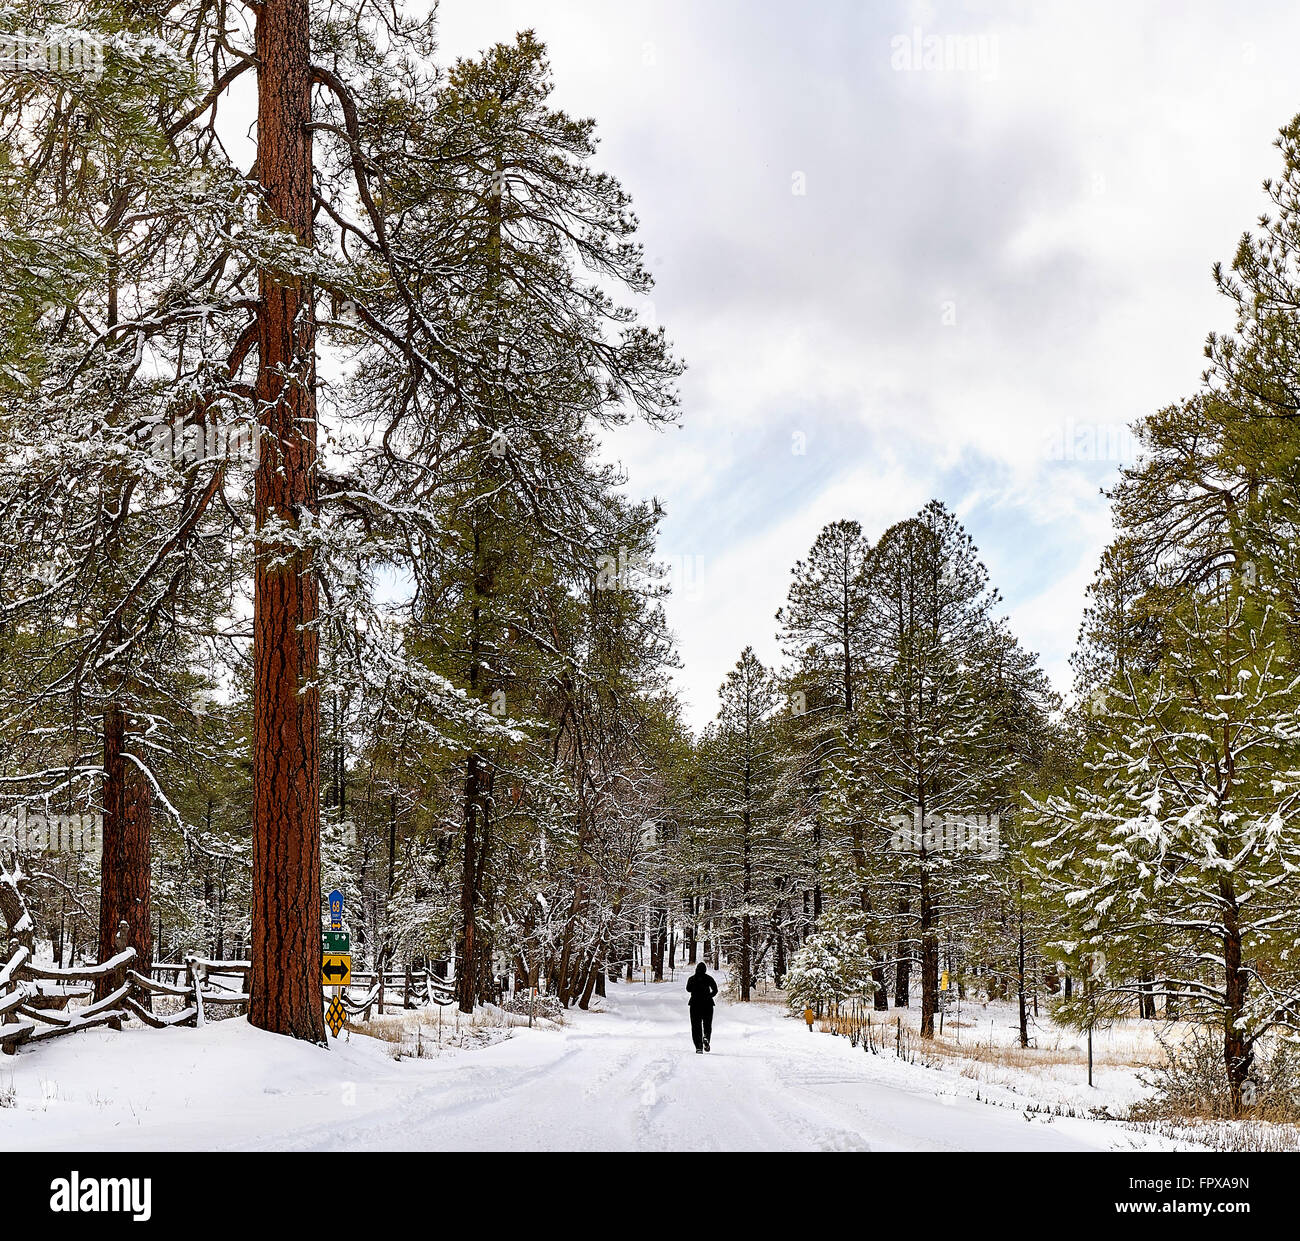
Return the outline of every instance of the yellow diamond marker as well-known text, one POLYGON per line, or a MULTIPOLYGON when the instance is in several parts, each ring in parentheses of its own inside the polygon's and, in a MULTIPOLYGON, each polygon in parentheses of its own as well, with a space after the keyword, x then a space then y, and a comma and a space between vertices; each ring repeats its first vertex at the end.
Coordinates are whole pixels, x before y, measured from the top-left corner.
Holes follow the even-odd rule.
POLYGON ((332 1033, 336 1038, 346 1019, 346 1013, 337 995, 330 1004, 326 1012, 326 1019, 332 1033))

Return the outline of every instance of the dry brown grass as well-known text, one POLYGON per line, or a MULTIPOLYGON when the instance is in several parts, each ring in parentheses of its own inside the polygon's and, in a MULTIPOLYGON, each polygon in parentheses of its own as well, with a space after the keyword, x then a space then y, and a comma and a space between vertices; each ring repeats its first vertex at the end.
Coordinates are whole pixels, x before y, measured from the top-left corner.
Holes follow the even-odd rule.
MULTIPOLYGON (((1038 1073, 1060 1067, 1085 1068, 1088 1061, 1087 1048, 1070 1042, 1055 1041, 1047 1045, 1036 1041, 1023 1048, 1018 1042, 1000 1043, 987 1037, 988 1025, 980 1021, 957 1021, 950 1015, 944 1025, 944 1032, 923 1040, 915 1027, 905 1021, 902 1028, 902 1051, 905 1057, 933 1066, 950 1068, 973 1080, 985 1080, 987 1068, 1017 1073, 1038 1073)), ((869 1037, 883 1054, 893 1054, 897 1045, 896 1017, 871 1021, 869 1031, 865 1019, 831 1015, 816 1020, 817 1030, 846 1037, 856 1032, 861 1042, 869 1037)), ((1094 1047, 1093 1068, 1148 1068, 1165 1063, 1166 1051, 1160 1044, 1140 1048, 1102 1043, 1094 1047)))
MULTIPOLYGON (((491 1005, 476 1009, 470 1016, 453 1009, 438 1009, 401 1010, 380 1016, 376 1012, 368 1022, 360 1016, 350 1017, 343 1028, 349 1032, 378 1039, 391 1045, 393 1058, 400 1059, 408 1056, 429 1057, 445 1050, 486 1046, 511 1036, 514 1029, 529 1026, 529 1018, 491 1005)), ((564 1023, 562 1017, 559 1021, 538 1019, 534 1023, 544 1028, 553 1028, 564 1023)))
MULTIPOLYGON (((943 1037, 936 1037, 925 1044, 925 1052, 932 1055, 968 1061, 973 1065, 988 1065, 1018 1070, 1029 1070, 1060 1066, 1087 1066, 1087 1049, 1072 1047, 1042 1047, 961 1042, 949 1038, 946 1033, 943 1037)), ((1093 1067, 1143 1067, 1158 1063, 1165 1054, 1157 1047, 1151 1052, 1139 1053, 1131 1049, 1123 1051, 1100 1048, 1094 1050, 1093 1067)), ((973 1068, 961 1071, 972 1078, 978 1074, 973 1068)))

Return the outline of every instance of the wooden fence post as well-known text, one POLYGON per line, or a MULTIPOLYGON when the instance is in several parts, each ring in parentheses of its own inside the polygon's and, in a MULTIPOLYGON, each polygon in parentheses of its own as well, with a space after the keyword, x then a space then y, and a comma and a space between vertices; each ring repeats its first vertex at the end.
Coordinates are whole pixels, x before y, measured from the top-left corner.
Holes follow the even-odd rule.
POLYGON ((184 959, 186 983, 187 988, 192 989, 194 997, 195 1013, 193 1024, 195 1028, 202 1028, 205 1024, 204 1001, 202 991, 206 973, 206 969, 194 955, 187 955, 184 959))

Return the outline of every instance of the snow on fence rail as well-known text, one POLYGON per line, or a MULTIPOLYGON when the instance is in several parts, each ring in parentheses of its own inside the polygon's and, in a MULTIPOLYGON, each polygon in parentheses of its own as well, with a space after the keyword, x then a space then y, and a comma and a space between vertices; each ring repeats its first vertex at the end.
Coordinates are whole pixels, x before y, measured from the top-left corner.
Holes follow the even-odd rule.
POLYGON ((401 994, 401 1008, 410 1009, 432 1004, 444 1007, 456 1002, 453 985, 436 977, 429 968, 417 971, 408 967, 405 971, 353 972, 351 985, 341 989, 340 1000, 345 1010, 352 1015, 362 1015, 367 1022, 375 1009, 383 1016, 386 1002, 396 1003, 396 995, 401 994), (349 991, 354 988, 362 992, 361 999, 353 999, 349 991))
MULTIPOLYGON (((208 1006, 228 1005, 246 1011, 250 993, 251 962, 247 961, 218 960, 191 956, 182 963, 159 963, 152 966, 149 979, 132 970, 129 978, 143 992, 183 999, 186 1005, 178 1012, 161 1018, 133 996, 125 1001, 132 1014, 150 1026, 204 1025, 208 1006), (227 985, 230 979, 238 980, 235 986, 227 985)), ((340 989, 340 1001, 349 1015, 361 1015, 368 1021, 375 1010, 383 1016, 386 1005, 412 1009, 431 1004, 446 1006, 456 1002, 453 986, 438 978, 429 969, 417 970, 408 968, 404 971, 355 971, 348 985, 340 989)))
POLYGON ((34 926, 23 893, 27 878, 16 864, 11 871, 0 864, 0 909, 10 930, 0 961, 0 1052, 12 1055, 22 1043, 41 1041, 105 1024, 119 1030, 126 1015, 123 1007, 131 989, 125 973, 137 953, 125 943, 125 922, 118 929, 113 957, 101 963, 63 968, 37 966, 33 958, 34 926), (98 991, 101 998, 68 1012, 73 997, 92 996, 98 991))
POLYGON ((126 979, 127 969, 136 956, 134 948, 124 947, 106 962, 63 969, 39 967, 31 963, 29 946, 11 944, 13 951, 0 973, 0 1052, 13 1055, 21 1043, 43 1041, 53 1037, 103 1025, 120 1030, 126 1015, 124 1005, 129 1002, 130 983, 126 979), (65 1011, 73 997, 91 995, 102 982, 108 989, 102 998, 71 1012, 65 1011))
MULTIPOLYGON (((220 960, 191 955, 179 963, 154 963, 145 971, 134 967, 138 952, 126 942, 127 924, 121 922, 115 940, 115 954, 104 962, 66 967, 39 967, 33 960, 34 927, 23 893, 27 878, 16 865, 12 871, 0 864, 0 910, 9 926, 8 944, 0 953, 0 1052, 13 1055, 20 1045, 104 1025, 119 1031, 130 1016, 153 1028, 205 1025, 209 1009, 248 1011, 252 965, 248 960, 220 960), (165 1014, 153 1011, 155 997, 181 1001, 178 1011, 165 1014), (101 997, 74 1009, 70 1001, 96 995, 101 997)), ((348 1013, 369 1019, 376 1008, 381 1016, 387 1003, 409 1009, 431 1004, 446 1006, 455 1002, 454 987, 427 968, 401 971, 354 972, 350 985, 340 990, 340 1000, 348 1013), (355 1000, 351 990, 361 991, 355 1000)))
MULTIPOLYGON (((138 1018, 155 1027, 175 1025, 203 1025, 207 1006, 230 1005, 246 1009, 249 998, 250 961, 187 957, 183 963, 154 963, 148 980, 133 970, 130 977, 139 988, 153 994, 180 998, 186 1001, 184 1009, 163 1019, 132 998, 127 1005, 138 1018)), ((382 1016, 387 1005, 411 1010, 428 1004, 446 1006, 456 1002, 452 985, 436 977, 430 969, 415 970, 409 967, 404 971, 353 971, 350 984, 340 989, 340 1000, 347 1013, 369 1019, 375 1009, 382 1016)))
POLYGON ((206 1023, 207 1008, 218 1006, 233 1006, 246 1011, 249 998, 248 980, 251 972, 251 963, 247 961, 224 961, 188 955, 182 964, 159 963, 152 966, 148 977, 132 969, 128 975, 137 994, 127 997, 126 1005, 133 1015, 149 1026, 160 1028, 182 1025, 200 1027, 206 1023), (154 995, 180 998, 185 1004, 178 1012, 164 1016, 155 1014, 147 1000, 154 995), (240 979, 237 988, 223 985, 216 979, 240 979), (155 978, 155 974, 168 976, 178 981, 170 982, 155 978))
MULTIPOLYGON (((146 974, 132 967, 137 952, 128 946, 104 963, 59 969, 32 965, 29 948, 20 944, 0 970, 0 1050, 11 1055, 21 1045, 104 1024, 119 1030, 128 1015, 153 1028, 205 1025, 209 1009, 227 1007, 247 1011, 251 962, 188 957, 181 963, 155 963, 146 974), (91 995, 102 980, 109 988, 103 998, 70 1013, 64 1012, 72 998, 91 995), (163 1015, 152 1010, 154 996, 182 1001, 178 1011, 163 1015)), ((410 1010, 430 1004, 446 1006, 455 1002, 454 988, 427 969, 356 973, 340 997, 345 1010, 368 1021, 375 1009, 382 1016, 386 1005, 410 1010), (360 991, 359 999, 349 992, 360 991)))

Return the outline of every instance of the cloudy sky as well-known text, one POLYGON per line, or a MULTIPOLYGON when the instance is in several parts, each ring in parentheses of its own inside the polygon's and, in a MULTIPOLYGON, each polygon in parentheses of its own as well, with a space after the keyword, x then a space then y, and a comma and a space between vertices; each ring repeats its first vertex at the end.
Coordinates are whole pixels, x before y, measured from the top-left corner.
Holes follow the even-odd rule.
POLYGON ((632 192, 657 285, 652 309, 689 365, 680 430, 620 434, 608 447, 630 470, 631 491, 663 499, 662 553, 677 573, 668 609, 685 666, 678 678, 693 725, 713 716, 717 686, 746 643, 776 660, 775 620, 793 564, 829 520, 854 517, 872 538, 937 495, 959 514, 978 545, 1017 632, 1064 690, 1085 588, 1110 529, 1102 488, 1129 451, 1125 425, 1196 387, 1206 331, 1231 325, 1209 273, 1266 205, 1260 183, 1279 168, 1275 131, 1300 108, 1293 50, 1300 45, 1300 8, 1293 4, 1099 3, 916 4, 843 0, 529 0, 442 0, 443 56, 470 54, 529 25, 549 44, 561 107, 598 119, 602 164, 632 192))

